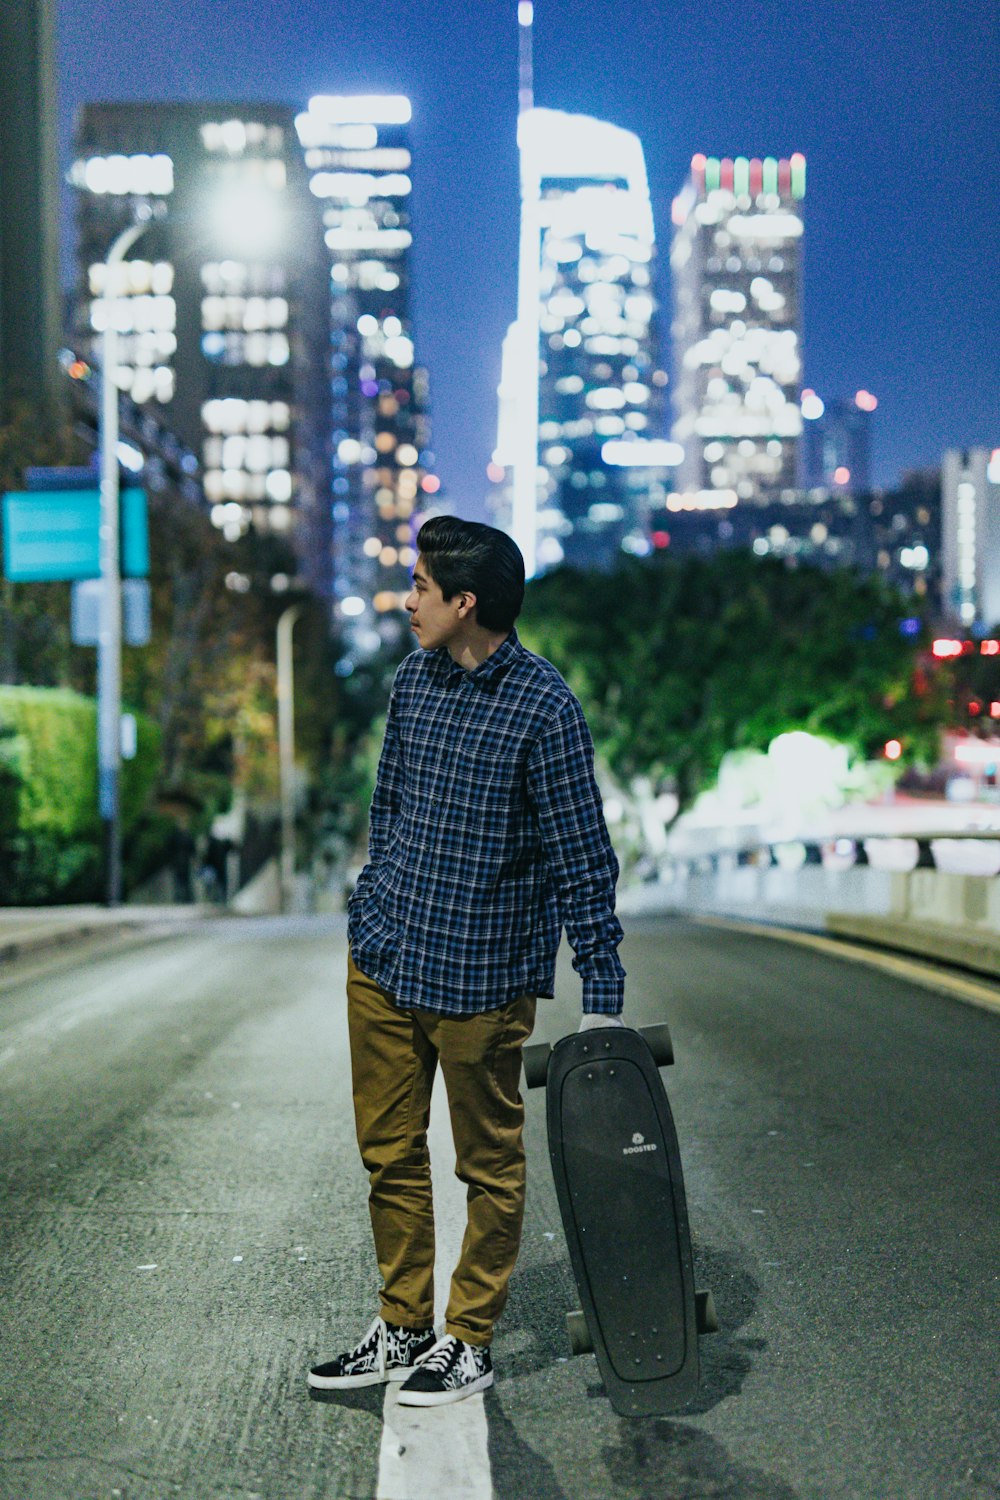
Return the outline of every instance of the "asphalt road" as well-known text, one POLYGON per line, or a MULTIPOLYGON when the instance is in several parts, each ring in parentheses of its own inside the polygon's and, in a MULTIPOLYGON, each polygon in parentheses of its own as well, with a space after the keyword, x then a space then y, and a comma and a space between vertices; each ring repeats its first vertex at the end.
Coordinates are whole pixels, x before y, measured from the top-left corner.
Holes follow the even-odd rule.
MULTIPOLYGON (((659 918, 626 922, 627 1009, 634 1024, 670 1020, 678 1063, 665 1075, 680 1135, 700 1284, 712 1286, 724 1331, 704 1341, 701 1395, 680 1417, 631 1423, 610 1412, 591 1356, 569 1361, 562 1317, 576 1303, 548 1168, 542 1096, 528 1095, 529 1201, 522 1257, 494 1346, 498 1383, 455 1428, 441 1410, 403 1434, 378 1387, 327 1400, 309 1399, 304 1370, 352 1341, 373 1315, 376 1274, 350 1110, 343 987, 346 948, 343 919, 222 920, 204 932, 112 952, 71 954, 0 979, 0 1496, 15 1500, 372 1499, 633 1500, 947 1500, 1000 1493, 997 1360, 997 1067, 1000 1017, 870 969, 769 939, 659 918)), ((563 950, 557 999, 542 1003, 536 1036, 553 1039, 576 1024, 580 987, 563 950)))

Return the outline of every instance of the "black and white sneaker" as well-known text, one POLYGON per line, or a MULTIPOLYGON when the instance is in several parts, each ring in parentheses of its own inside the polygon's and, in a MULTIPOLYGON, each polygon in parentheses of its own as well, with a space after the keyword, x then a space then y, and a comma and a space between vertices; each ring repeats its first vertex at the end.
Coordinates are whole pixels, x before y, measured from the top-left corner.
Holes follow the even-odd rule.
POLYGON ((475 1346, 445 1334, 430 1350, 419 1357, 414 1370, 400 1390, 398 1400, 401 1405, 428 1407, 457 1401, 493 1385, 494 1375, 489 1346, 475 1346))
POLYGON ((433 1327, 414 1330, 388 1324, 379 1316, 374 1321, 356 1348, 332 1360, 313 1367, 308 1374, 308 1386, 317 1389, 328 1390, 356 1388, 380 1383, 405 1381, 412 1372, 420 1356, 430 1352, 434 1346, 436 1336, 433 1327))

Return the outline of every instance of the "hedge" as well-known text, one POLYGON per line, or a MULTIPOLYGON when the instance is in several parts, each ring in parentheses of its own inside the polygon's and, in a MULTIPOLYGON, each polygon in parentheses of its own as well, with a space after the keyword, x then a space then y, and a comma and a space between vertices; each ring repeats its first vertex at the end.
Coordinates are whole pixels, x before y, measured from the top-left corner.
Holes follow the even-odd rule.
MULTIPOLYGON (((100 864, 101 825, 97 796, 97 706, 95 701, 64 689, 0 686, 0 900, 85 899, 100 864)), ((138 716, 136 758, 122 763, 121 794, 123 831, 133 828, 143 813, 159 772, 160 730, 149 718, 138 716)))

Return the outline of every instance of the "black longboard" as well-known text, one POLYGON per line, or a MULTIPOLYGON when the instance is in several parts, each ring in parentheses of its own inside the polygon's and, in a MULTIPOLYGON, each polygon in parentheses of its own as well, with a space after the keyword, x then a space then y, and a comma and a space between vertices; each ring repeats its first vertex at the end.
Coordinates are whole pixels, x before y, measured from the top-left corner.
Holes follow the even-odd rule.
POLYGON ((656 1416, 679 1410, 695 1396, 699 1382, 698 1333, 717 1329, 711 1293, 697 1293, 680 1157, 673 1120, 658 1068, 674 1061, 668 1028, 660 1025, 641 1032, 628 1028, 603 1028, 524 1048, 525 1077, 529 1088, 546 1083, 548 1141, 559 1206, 583 1311, 569 1314, 567 1324, 573 1353, 593 1351, 612 1407, 623 1416, 656 1416))

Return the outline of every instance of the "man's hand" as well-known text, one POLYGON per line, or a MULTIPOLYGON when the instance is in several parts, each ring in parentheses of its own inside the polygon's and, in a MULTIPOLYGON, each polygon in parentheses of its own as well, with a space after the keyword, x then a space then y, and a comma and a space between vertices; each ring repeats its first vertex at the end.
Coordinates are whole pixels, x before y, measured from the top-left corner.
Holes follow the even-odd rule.
POLYGON ((583 1032, 610 1027, 623 1028, 625 1024, 621 1015, 609 1015, 597 1013, 583 1014, 578 1031, 583 1032))

